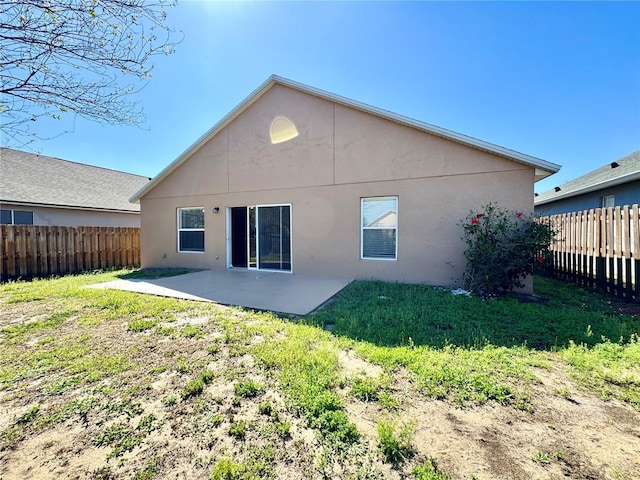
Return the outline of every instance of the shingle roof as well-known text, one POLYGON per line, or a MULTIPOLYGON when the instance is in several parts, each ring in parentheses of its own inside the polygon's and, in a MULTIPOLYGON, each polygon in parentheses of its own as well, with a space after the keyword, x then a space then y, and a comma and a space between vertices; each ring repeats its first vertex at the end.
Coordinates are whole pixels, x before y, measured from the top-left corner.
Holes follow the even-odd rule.
POLYGON ((156 176, 143 188, 132 196, 131 201, 137 201, 174 170, 210 139, 223 129, 276 84, 282 85, 329 101, 355 109, 413 128, 485 151, 493 153, 509 159, 535 168, 535 181, 539 180, 553 174, 559 170, 560 166, 553 163, 452 131, 362 103, 275 75, 271 75, 268 79, 216 124, 197 140, 183 153, 156 176))
POLYGON ((138 212, 140 208, 139 204, 131 204, 128 198, 145 185, 150 179, 146 177, 59 159, 7 148, 0 148, 0 202, 10 202, 52 206, 118 211, 138 212))
POLYGON ((534 204, 537 206, 561 199, 575 196, 616 185, 640 179, 640 150, 639 150, 577 178, 560 185, 551 190, 539 194, 535 199, 534 204))

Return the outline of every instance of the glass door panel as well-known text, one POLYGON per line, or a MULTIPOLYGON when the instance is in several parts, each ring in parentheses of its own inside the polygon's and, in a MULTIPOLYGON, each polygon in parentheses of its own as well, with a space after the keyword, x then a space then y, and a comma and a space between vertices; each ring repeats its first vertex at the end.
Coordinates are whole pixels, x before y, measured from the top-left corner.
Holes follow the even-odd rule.
POLYGON ((290 213, 290 206, 260 206, 257 213, 258 249, 258 269, 291 271, 291 265, 290 213))

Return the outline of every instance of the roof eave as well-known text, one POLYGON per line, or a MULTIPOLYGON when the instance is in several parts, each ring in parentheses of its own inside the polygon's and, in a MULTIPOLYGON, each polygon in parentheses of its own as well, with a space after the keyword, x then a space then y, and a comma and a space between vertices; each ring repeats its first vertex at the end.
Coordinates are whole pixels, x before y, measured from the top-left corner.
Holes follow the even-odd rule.
POLYGON ((125 209, 107 208, 87 206, 69 205, 61 204, 43 203, 14 200, 6 200, 0 199, 0 204, 5 205, 34 207, 41 208, 53 208, 77 210, 90 211, 95 211, 112 213, 135 214, 140 214, 140 210, 131 210, 125 209))
POLYGON ((592 185, 576 190, 564 193, 565 194, 560 193, 556 196, 545 199, 534 201, 534 206, 538 206, 573 197, 615 186, 637 180, 640 180, 640 171, 636 172, 633 172, 629 174, 592 185))

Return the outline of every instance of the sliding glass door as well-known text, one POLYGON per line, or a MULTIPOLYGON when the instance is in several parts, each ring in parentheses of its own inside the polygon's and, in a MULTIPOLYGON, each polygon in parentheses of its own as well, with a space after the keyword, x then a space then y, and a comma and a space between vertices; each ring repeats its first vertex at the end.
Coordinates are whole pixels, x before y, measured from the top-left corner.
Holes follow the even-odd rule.
POLYGON ((290 206, 258 206, 258 269, 291 271, 291 258, 290 217, 290 206))
POLYGON ((265 270, 291 271, 291 205, 267 205, 263 206, 235 207, 230 209, 231 233, 230 245, 231 255, 231 266, 245 268, 265 270))

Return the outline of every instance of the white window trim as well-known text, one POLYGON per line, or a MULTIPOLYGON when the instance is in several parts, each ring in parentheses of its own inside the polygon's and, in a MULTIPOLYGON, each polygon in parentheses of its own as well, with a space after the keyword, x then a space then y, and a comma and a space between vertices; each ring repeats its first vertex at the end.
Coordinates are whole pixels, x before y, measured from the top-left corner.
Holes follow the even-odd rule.
POLYGON ((360 224, 360 259, 370 261, 397 261, 398 255, 398 220, 399 200, 398 196, 384 196, 362 197, 360 207, 360 216, 359 220, 360 224), (371 200, 373 199, 394 199, 396 203, 396 223, 395 227, 364 227, 362 224, 363 207, 366 200, 371 200), (393 258, 367 257, 364 256, 364 230, 366 229, 370 230, 379 229, 387 230, 392 228, 395 230, 395 249, 393 258))
POLYGON ((180 228, 181 223, 180 214, 181 210, 200 209, 204 210, 206 216, 206 209, 201 206, 192 206, 190 207, 177 207, 176 212, 177 224, 176 222, 177 231, 176 244, 176 248, 178 253, 191 254, 205 254, 205 247, 203 243, 203 250, 201 251, 188 250, 186 251, 180 249, 180 233, 184 231, 184 232, 195 231, 200 231, 205 232, 205 228, 200 228, 196 229, 190 228, 180 228))
POLYGON ((26 226, 35 225, 34 216, 34 212, 31 210, 24 210, 14 209, 2 208, 2 210, 9 211, 11 218, 11 223, 7 224, 9 225, 22 225, 26 226), (24 213, 30 213, 31 215, 31 223, 21 224, 16 224, 15 221, 15 215, 16 211, 24 213))
POLYGON ((605 205, 609 199, 612 199, 615 206, 615 194, 610 194, 612 195, 605 195, 601 197, 601 208, 609 208, 605 206, 605 205))
MULTIPOLYGON (((242 208, 248 208, 252 207, 256 209, 256 226, 259 221, 259 207, 289 207, 290 242, 291 266, 291 270, 282 270, 260 269, 258 265, 260 263, 256 257, 256 267, 246 267, 247 270, 280 273, 293 274, 294 247, 293 244, 293 210, 292 203, 274 203, 272 204, 261 204, 238 206, 242 208)), ((232 250, 231 241, 232 243, 231 232, 231 209, 234 207, 227 207, 226 224, 227 235, 226 239, 227 247, 227 269, 238 268, 234 267, 231 262, 232 250)), ((256 238, 256 251, 259 257, 259 236, 257 233, 256 238)), ((249 236, 249 220, 247 211, 247 239, 249 236)), ((247 258, 250 257, 249 247, 247 244, 247 258)))

